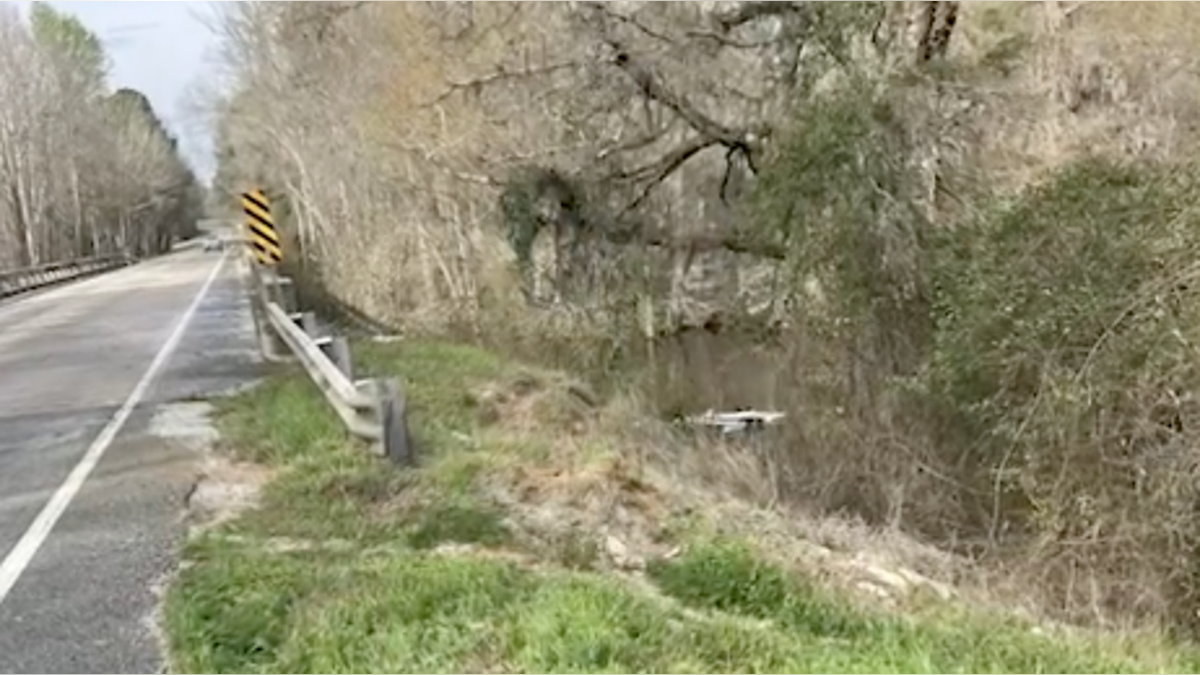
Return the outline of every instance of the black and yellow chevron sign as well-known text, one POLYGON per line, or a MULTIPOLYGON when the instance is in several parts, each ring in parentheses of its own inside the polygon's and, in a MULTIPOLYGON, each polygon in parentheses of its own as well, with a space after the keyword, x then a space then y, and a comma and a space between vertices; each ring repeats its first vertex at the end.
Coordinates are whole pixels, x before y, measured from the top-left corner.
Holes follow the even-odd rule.
POLYGON ((246 222, 251 248, 260 264, 267 265, 276 265, 283 259, 280 237, 275 226, 268 199, 263 191, 257 189, 242 194, 242 205, 247 218, 246 222))

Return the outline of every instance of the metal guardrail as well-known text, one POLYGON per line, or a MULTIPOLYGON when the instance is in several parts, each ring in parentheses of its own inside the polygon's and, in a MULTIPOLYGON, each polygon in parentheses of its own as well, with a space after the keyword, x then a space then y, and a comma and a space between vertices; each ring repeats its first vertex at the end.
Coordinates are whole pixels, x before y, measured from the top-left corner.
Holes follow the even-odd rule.
POLYGON ((55 262, 37 266, 12 270, 0 271, 0 298, 9 297, 55 284, 121 267, 129 264, 133 261, 125 255, 111 255, 55 262))
POLYGON ((255 322, 264 356, 270 361, 295 361, 300 364, 353 435, 370 441, 376 453, 400 464, 412 464, 415 460, 415 449, 408 429, 405 402, 397 380, 382 378, 354 380, 349 344, 345 337, 328 334, 311 311, 297 311, 295 288, 291 280, 257 264, 247 254, 243 260, 248 269, 255 322))

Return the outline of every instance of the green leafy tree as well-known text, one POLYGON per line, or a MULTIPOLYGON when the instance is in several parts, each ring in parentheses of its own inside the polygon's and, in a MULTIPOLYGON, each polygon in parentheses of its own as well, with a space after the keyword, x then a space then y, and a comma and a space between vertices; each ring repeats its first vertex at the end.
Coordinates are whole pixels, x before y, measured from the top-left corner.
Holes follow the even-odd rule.
POLYGON ((36 42, 50 58, 57 76, 72 89, 92 96, 100 94, 104 89, 109 67, 106 53, 100 39, 75 16, 55 9, 45 2, 33 2, 30 16, 31 30, 36 42))
POLYGON ((58 225, 47 236, 59 241, 80 255, 96 249, 99 239, 94 222, 90 222, 85 204, 103 198, 102 192, 92 193, 85 188, 101 186, 80 179, 84 174, 103 175, 105 159, 97 154, 77 151, 88 144, 85 139, 104 137, 102 123, 90 113, 98 99, 105 94, 108 65, 106 53, 100 40, 75 16, 58 10, 43 2, 35 2, 31 8, 30 35, 37 50, 55 104, 44 113, 51 128, 39 135, 39 143, 45 145, 44 154, 54 166, 49 171, 66 179, 64 184, 69 186, 70 198, 57 200, 46 208, 55 214, 50 218, 58 225))
POLYGON ((192 234, 190 227, 201 214, 203 207, 203 192, 190 168, 179 155, 177 140, 168 131, 144 94, 134 89, 122 88, 104 100, 106 122, 117 132, 118 144, 117 160, 123 171, 141 178, 129 186, 131 190, 123 201, 125 209, 121 215, 127 244, 139 255, 158 253, 168 250, 174 238, 192 234))

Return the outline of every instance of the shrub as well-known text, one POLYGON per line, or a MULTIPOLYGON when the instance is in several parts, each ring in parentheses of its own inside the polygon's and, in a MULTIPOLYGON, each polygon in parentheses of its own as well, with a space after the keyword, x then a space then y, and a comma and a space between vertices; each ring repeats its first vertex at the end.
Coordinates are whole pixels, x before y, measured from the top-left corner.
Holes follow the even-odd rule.
POLYGON ((1147 609, 1179 594, 1176 586, 1191 576, 1189 556, 1198 531, 1191 523, 1195 495, 1195 461, 1188 456, 1200 429, 1190 394, 1200 383, 1194 343, 1200 336, 1200 316, 1190 290, 1200 239, 1192 219, 1199 191, 1193 168, 1125 165, 1091 158, 1073 165, 1014 203, 1000 207, 976 226, 940 233, 935 259, 936 330, 927 376, 928 389, 956 421, 965 464, 992 483, 992 530, 1005 520, 1025 524, 1037 539, 1047 574, 1065 580, 1078 566, 1106 572, 1104 597, 1074 598, 1114 610, 1147 609))
POLYGON ((803 494, 820 508, 851 509, 868 518, 911 526, 945 541, 972 542, 1020 554, 1059 608, 1075 618, 1171 616, 1177 623, 1192 625, 1197 594, 1193 555, 1200 533, 1193 524, 1199 471, 1192 449, 1200 439, 1200 416, 1192 395, 1200 386, 1196 345, 1200 337, 1200 306, 1193 298, 1200 238, 1193 220, 1200 189, 1195 166, 1135 164, 1094 157, 1079 160, 1016 197, 979 204, 970 218, 935 227, 921 218, 904 159, 911 154, 905 120, 888 101, 857 93, 810 105, 761 178, 755 204, 759 233, 789 242, 796 278, 818 282, 797 314, 787 361, 797 375, 791 405, 805 409, 805 422, 782 453, 784 493, 803 494))

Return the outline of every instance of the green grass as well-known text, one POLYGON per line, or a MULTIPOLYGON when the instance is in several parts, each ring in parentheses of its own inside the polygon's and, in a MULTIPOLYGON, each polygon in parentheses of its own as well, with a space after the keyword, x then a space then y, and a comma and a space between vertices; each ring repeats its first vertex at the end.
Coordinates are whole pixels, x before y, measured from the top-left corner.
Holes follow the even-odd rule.
POLYGON ((474 490, 498 454, 528 452, 510 445, 490 445, 479 431, 464 392, 470 385, 505 376, 511 368, 494 357, 472 349, 441 344, 364 345, 355 351, 365 371, 403 375, 419 434, 429 445, 423 467, 406 473, 386 467, 347 438, 321 400, 301 378, 283 374, 258 389, 222 403, 220 422, 226 440, 242 456, 280 468, 257 510, 189 541, 184 552, 188 563, 168 592, 165 614, 174 670, 189 672, 614 672, 1196 672, 1189 653, 1152 643, 1139 649, 1093 637, 1047 638, 1010 617, 944 607, 918 617, 897 617, 860 610, 810 581, 761 560, 748 546, 694 535, 684 556, 648 567, 648 588, 590 571, 599 552, 585 533, 541 554, 544 564, 529 568, 506 559, 438 552, 439 543, 454 542, 492 548, 517 546, 502 513, 474 490), (312 543, 311 548, 282 550, 266 545, 281 538, 312 543))

